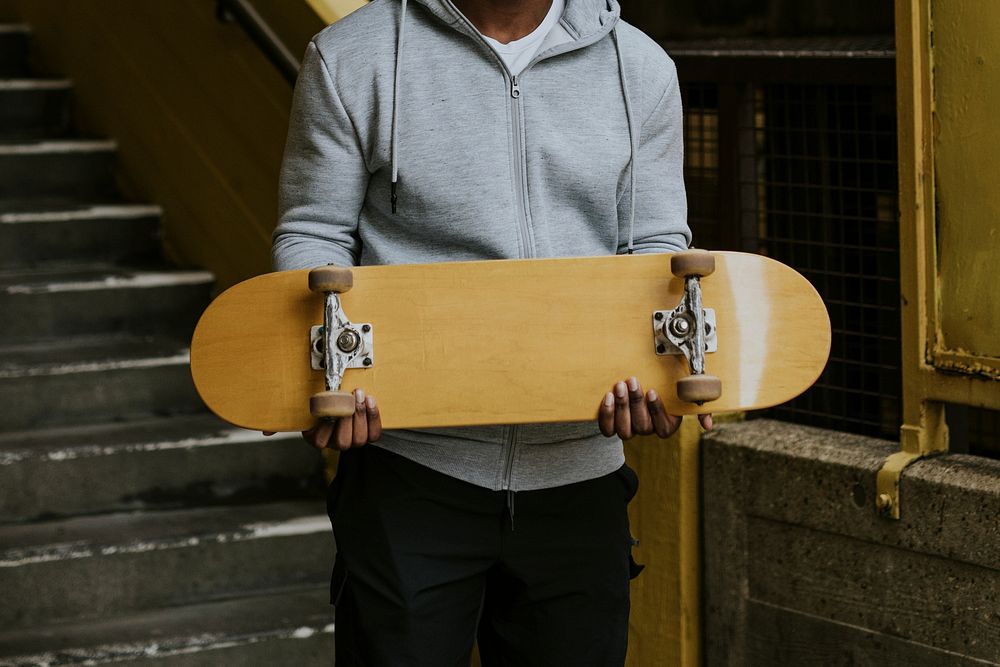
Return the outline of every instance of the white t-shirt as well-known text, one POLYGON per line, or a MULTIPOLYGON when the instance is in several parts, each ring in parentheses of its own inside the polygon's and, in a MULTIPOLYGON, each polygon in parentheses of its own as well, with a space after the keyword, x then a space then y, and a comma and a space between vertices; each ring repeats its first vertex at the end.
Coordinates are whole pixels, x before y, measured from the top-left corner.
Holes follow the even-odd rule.
POLYGON ((572 37, 559 23, 565 8, 565 0, 553 0, 551 5, 545 17, 538 27, 527 35, 517 40, 504 44, 490 37, 483 35, 488 44, 493 48, 505 63, 513 76, 519 75, 532 60, 538 52, 543 43, 550 34, 556 39, 556 43, 572 41, 572 37))

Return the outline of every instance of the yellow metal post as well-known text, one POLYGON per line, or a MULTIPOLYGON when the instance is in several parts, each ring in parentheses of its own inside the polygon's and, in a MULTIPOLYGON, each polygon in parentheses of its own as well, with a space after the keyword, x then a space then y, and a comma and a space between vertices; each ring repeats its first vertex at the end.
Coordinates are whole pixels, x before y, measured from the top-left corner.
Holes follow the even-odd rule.
POLYGON ((933 96, 930 0, 896 0, 897 85, 899 142, 901 292, 903 408, 903 424, 901 430, 901 451, 889 457, 877 477, 876 509, 886 517, 900 518, 899 481, 902 471, 912 462, 928 455, 947 450, 947 432, 942 404, 928 401, 924 385, 929 378, 930 365, 931 316, 935 308, 935 291, 933 282, 935 274, 933 148, 933 96))
POLYGON ((628 667, 644 667, 648 665, 693 666, 701 664, 700 599, 700 427, 696 418, 688 417, 674 436, 666 441, 653 436, 636 438, 626 443, 626 460, 638 473, 640 480, 639 492, 629 508, 631 528, 639 543, 634 550, 635 559, 646 566, 645 571, 632 583, 628 667))

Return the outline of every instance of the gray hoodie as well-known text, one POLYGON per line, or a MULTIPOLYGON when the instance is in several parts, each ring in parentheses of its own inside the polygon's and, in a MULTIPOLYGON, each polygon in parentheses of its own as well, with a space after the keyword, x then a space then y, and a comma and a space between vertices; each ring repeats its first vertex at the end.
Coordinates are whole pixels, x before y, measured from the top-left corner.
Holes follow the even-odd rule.
MULTIPOLYGON (((358 265, 600 255, 630 252, 670 252, 686 248, 690 240, 682 175, 682 123, 679 90, 673 63, 654 41, 620 19, 616 0, 567 0, 561 24, 574 41, 547 40, 522 74, 512 78, 500 59, 450 0, 375 0, 316 35, 308 46, 296 88, 280 181, 280 223, 274 233, 273 261, 275 270, 301 269, 327 264, 358 265)), ((595 414, 602 396, 594 396, 595 421, 586 423, 386 431, 377 445, 449 475, 490 489, 527 490, 568 484, 610 473, 625 461, 620 440, 599 435, 595 414)))

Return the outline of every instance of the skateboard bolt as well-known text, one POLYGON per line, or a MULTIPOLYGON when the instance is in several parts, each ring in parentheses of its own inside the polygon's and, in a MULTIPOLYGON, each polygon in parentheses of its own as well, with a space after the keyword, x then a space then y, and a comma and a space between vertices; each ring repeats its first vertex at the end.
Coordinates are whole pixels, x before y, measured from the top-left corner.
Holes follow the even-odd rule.
POLYGON ((670 322, 670 326, 671 332, 675 335, 681 337, 686 336, 689 332, 691 327, 689 321, 685 318, 677 318, 670 322))
POLYGON ((362 332, 367 333, 371 331, 371 326, 365 323, 362 327, 362 332))
POLYGON ((372 361, 371 358, 367 357, 363 359, 363 365, 367 367, 372 365, 372 361))
POLYGON ((664 314, 661 312, 656 312, 654 315, 654 319, 657 321, 662 321, 664 314))
POLYGON ((664 345, 662 344, 658 344, 656 348, 657 353, 661 354, 665 353, 666 349, 664 345))
POLYGON ((353 352, 360 344, 360 336, 354 331, 349 329, 342 332, 337 338, 336 343, 338 348, 341 352, 348 353, 353 352))

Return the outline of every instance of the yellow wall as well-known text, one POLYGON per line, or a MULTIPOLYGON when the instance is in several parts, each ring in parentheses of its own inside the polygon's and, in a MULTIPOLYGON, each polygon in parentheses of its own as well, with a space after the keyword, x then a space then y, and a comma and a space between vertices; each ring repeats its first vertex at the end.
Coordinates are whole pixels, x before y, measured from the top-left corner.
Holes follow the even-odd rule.
POLYGON ((626 443, 626 460, 640 475, 639 491, 629 510, 631 530, 640 543, 634 550, 635 560, 647 567, 632 584, 632 608, 630 618, 628 665, 632 667, 668 666, 678 665, 691 666, 700 664, 700 564, 699 451, 700 429, 696 418, 686 417, 679 432, 665 442, 653 437, 636 438, 626 443))
POLYGON ((1000 105, 1000 2, 977 0, 936 0, 931 6, 934 34, 935 144, 937 219, 939 248, 941 344, 947 349, 960 349, 979 355, 1000 359, 1000 336, 996 335, 1000 317, 1000 135, 996 118, 1000 105))

